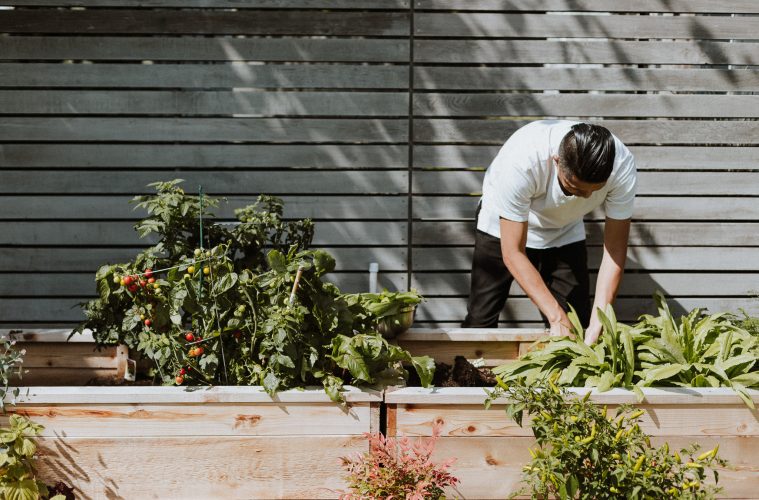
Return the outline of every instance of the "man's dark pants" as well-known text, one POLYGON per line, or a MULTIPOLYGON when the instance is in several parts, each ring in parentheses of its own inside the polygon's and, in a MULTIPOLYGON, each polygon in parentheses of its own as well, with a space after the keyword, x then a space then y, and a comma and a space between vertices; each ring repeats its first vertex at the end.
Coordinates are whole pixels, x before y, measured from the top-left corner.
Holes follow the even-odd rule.
MULTIPOLYGON (((505 304, 510 287, 514 279, 503 261, 499 239, 477 229, 471 277, 471 289, 467 308, 468 313, 461 326, 465 328, 497 328, 499 316, 505 304)), ((538 271, 551 292, 565 311, 569 311, 568 303, 574 307, 583 326, 587 326, 590 318, 589 280, 587 264, 587 252, 585 240, 559 247, 544 249, 526 248, 526 255, 538 271)), ((547 319, 542 315, 544 323, 548 325, 547 319)))

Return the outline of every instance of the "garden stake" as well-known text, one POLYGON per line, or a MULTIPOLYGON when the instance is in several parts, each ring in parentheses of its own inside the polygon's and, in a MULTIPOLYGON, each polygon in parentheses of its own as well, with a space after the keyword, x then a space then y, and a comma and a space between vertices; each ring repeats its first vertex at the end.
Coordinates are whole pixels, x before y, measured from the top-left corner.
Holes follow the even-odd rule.
MULTIPOLYGON (((201 256, 203 249, 203 223, 202 219, 203 207, 203 198, 202 185, 199 185, 199 202, 200 206, 199 215, 199 223, 200 243, 199 247, 201 251, 201 256)), ((202 298, 203 292, 203 273, 201 269, 199 283, 200 283, 199 292, 199 297, 202 298)))
POLYGON ((301 277, 303 271, 303 267, 299 265, 296 275, 292 290, 290 296, 289 301, 289 305, 292 306, 295 300, 296 294, 297 289, 299 285, 299 281, 301 277))

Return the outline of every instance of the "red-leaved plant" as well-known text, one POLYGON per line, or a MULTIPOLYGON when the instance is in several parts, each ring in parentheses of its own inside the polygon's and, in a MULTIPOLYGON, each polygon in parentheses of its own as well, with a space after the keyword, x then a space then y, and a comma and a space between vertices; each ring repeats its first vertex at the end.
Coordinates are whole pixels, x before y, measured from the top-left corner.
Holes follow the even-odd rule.
POLYGON ((366 433, 370 446, 370 451, 350 457, 342 457, 344 467, 348 472, 346 480, 350 489, 340 493, 340 500, 370 500, 377 499, 400 500, 423 500, 444 498, 444 487, 454 486, 460 481, 447 470, 456 461, 454 457, 437 464, 430 460, 441 431, 440 425, 434 425, 431 438, 424 439, 420 438, 413 443, 408 437, 398 438, 387 438, 380 433, 374 434, 366 433))

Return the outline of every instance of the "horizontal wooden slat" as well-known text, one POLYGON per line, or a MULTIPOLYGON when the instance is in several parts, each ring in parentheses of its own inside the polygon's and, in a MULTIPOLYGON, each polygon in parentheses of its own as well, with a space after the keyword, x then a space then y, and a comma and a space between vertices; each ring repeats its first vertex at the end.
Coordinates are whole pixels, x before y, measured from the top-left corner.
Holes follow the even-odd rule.
POLYGON ((233 63, 228 64, 100 64, 0 63, 0 87, 53 88, 57 87, 120 88, 211 88, 276 89, 315 88, 404 89, 408 83, 408 68, 404 66, 309 64, 286 65, 233 63))
MULTIPOLYGON (((744 247, 705 247, 629 247, 626 265, 627 270, 662 271, 759 271, 759 262, 756 258, 756 248, 744 247)), ((467 271, 471 269, 473 251, 471 247, 449 247, 447 248, 414 248, 413 253, 414 271, 467 271)), ((588 251, 590 267, 598 266, 601 260, 602 247, 589 247, 588 251)), ((472 245, 474 240, 470 239, 468 243, 472 245)))
MULTIPOLYGON (((756 149, 749 147, 655 146, 654 146, 631 146, 630 150, 634 156, 637 170, 665 169, 670 170, 739 170, 756 169, 756 149)), ((455 146, 435 145, 415 145, 413 152, 413 160, 415 168, 486 168, 496 156, 501 146, 481 146, 459 145, 455 146)))
POLYGON ((228 142, 235 141, 258 142, 355 142, 404 142, 407 138, 408 119, 294 119, 272 118, 75 118, 6 117, 0 123, 0 136, 9 141, 131 141, 154 142, 166 141, 199 142, 228 142))
POLYGON ((355 92, 345 93, 303 92, 202 91, 55 91, 49 90, 41 91, 24 90, 20 91, 0 91, 0 114, 88 115, 177 115, 194 116, 217 115, 254 116, 402 116, 408 112, 408 97, 406 93, 388 93, 355 92))
MULTIPOLYGON (((759 224, 755 223, 677 222, 638 222, 632 224, 629 239, 629 246, 720 246, 724 247, 735 246, 754 246, 758 243, 755 237, 759 224)), ((474 244, 474 222, 436 222, 414 222, 413 227, 413 245, 457 245, 474 244)), ((585 224, 588 244, 603 245, 603 222, 589 222, 585 224)))
MULTIPOLYGON (((2 273, 0 277, 0 296, 9 297, 40 297, 45 296, 68 297, 97 297, 97 292, 94 273, 48 273, 44 274, 14 273, 2 273)), ((323 280, 333 283, 346 293, 365 292, 369 290, 369 277, 368 272, 355 273, 331 273, 325 276, 323 280)), ((406 273, 390 272, 383 272, 378 275, 378 287, 393 290, 407 290, 407 277, 406 273)), ((28 365, 28 356, 23 364, 28 365)))
MULTIPOLYGON (((223 386, 203 387, 196 390, 188 390, 189 386, 127 386, 123 387, 95 386, 83 388, 75 388, 60 386, 54 386, 31 390, 20 397, 19 404, 30 405, 101 404, 117 404, 121 405, 136 404, 203 404, 226 403, 263 404, 302 404, 306 403, 333 404, 322 387, 308 387, 301 389, 292 389, 279 392, 274 396, 268 395, 262 386, 223 386)), ((380 402, 383 394, 376 390, 351 386, 345 386, 341 392, 348 403, 380 402)))
MULTIPOLYGON (((147 215, 146 211, 135 207, 131 196, 114 195, 108 196, 0 196, 0 216, 4 219, 37 219, 54 220, 77 219, 116 219, 135 220, 147 215)), ((407 219, 408 198, 404 196, 324 196, 284 196, 284 218, 341 219, 407 219)), ((256 203, 257 196, 227 196, 228 203, 223 202, 212 212, 219 218, 234 218, 234 210, 256 203)))
POLYGON ((198 145, 148 144, 142 145, 94 144, 0 144, 0 164, 6 168, 32 167, 59 168, 79 167, 104 169, 111 168, 165 168, 174 167, 197 168, 259 167, 364 168, 405 168, 408 161, 408 147, 404 145, 241 145, 234 144, 216 145, 198 145))
POLYGON ((407 171, 335 171, 325 172, 303 171, 250 171, 242 172, 232 171, 214 172, 192 171, 180 172, 140 171, 136 172, 120 171, 99 173, 96 177, 87 171, 31 171, 7 170, 2 173, 3 181, 0 185, 0 193, 8 194, 37 193, 97 194, 118 193, 130 194, 143 192, 154 193, 154 189, 145 187, 151 182, 169 180, 179 177, 185 180, 185 187, 202 185, 204 192, 210 195, 225 194, 234 195, 264 192, 270 194, 372 194, 400 194, 407 190, 407 171))
POLYGON ((671 38, 694 39, 756 39, 759 20, 753 17, 697 16, 668 16, 568 15, 477 13, 434 13, 420 12, 415 17, 414 23, 416 36, 458 37, 516 37, 619 38, 671 38))
POLYGON ((218 11, 98 9, 88 10, 19 10, 0 11, 0 32, 15 33, 55 34, 62 33, 111 34, 183 34, 278 35, 407 36, 409 29, 409 17, 407 12, 341 12, 274 10, 252 11, 248 10, 218 11))
POLYGON ((46 427, 42 436, 50 438, 63 435, 68 438, 83 437, 146 437, 160 438, 172 436, 196 437, 201 436, 226 436, 349 435, 361 435, 369 429, 370 411, 369 405, 355 405, 345 411, 338 405, 327 403, 291 403, 286 406, 271 404, 203 404, 191 403, 179 405, 145 404, 115 405, 81 403, 61 405, 26 405, 11 412, 23 415, 46 427), (97 415, 97 425, 93 425, 93 417, 97 415))
MULTIPOLYGON (((759 194, 759 186, 756 182, 759 175, 754 172, 639 172, 637 195, 667 195, 712 196, 717 195, 750 196, 759 194)), ((416 171, 413 176, 414 194, 476 194, 482 192, 482 179, 485 173, 481 171, 457 171, 416 171)), ((665 214, 666 207, 662 207, 662 213, 665 214)), ((715 202, 715 208, 722 208, 715 202)))
POLYGON ((733 0, 717 3, 710 0, 638 0, 634 3, 626 3, 613 0, 464 0, 415 0, 414 4, 416 9, 423 10, 455 10, 459 11, 476 10, 511 11, 583 11, 622 12, 675 12, 686 13, 690 12, 729 13, 754 13, 759 12, 759 6, 750 0, 733 0))
POLYGON ((368 448, 364 436, 331 436, 221 437, 121 438, 44 438, 39 440, 40 454, 44 456, 37 466, 38 478, 53 484, 62 477, 84 498, 148 498, 156 496, 183 498, 218 498, 231 497, 254 498, 334 498, 336 490, 345 488, 339 457, 363 452, 368 448), (190 479, 177 475, 177 462, 191 456, 194 471, 190 479), (145 478, 161 478, 160 483, 156 480, 146 482, 145 478))
MULTIPOLYGON (((253 9, 341 9, 397 9, 409 7, 409 0, 257 0, 241 3, 236 0, 134 0, 128 3, 130 7, 152 7, 169 8, 173 7, 186 8, 232 8, 236 10, 253 9)), ((46 6, 123 7, 125 3, 120 0, 5 0, 4 5, 25 6, 46 6)))
MULTIPOLYGON (((0 272, 26 272, 31 271, 54 272, 85 272, 94 273, 101 265, 126 262, 131 260, 144 248, 136 247, 106 248, 93 247, 77 248, 60 248, 54 247, 36 248, 0 247, 0 272)), ((369 263, 378 262, 381 272, 407 270, 407 249, 403 247, 364 247, 362 248, 325 248, 336 260, 337 271, 368 271, 369 263)))
MULTIPOLYGON (((598 90, 621 91, 712 91, 716 92, 737 91, 755 91, 759 89, 755 69, 653 69, 631 68, 573 68, 507 67, 503 68, 483 67, 467 68, 465 72, 459 67, 427 67, 419 66, 414 69, 414 80, 416 89, 485 90, 566 90, 581 91, 598 90)), ((588 111, 587 116, 594 116, 588 111)))
MULTIPOLYGON (((759 144, 759 121, 659 120, 604 120, 595 122, 606 126, 627 145, 650 144, 759 144)), ((458 120, 438 119, 417 119, 414 128, 414 140, 418 142, 432 143, 437 142, 487 144, 502 144, 515 130, 530 122, 521 120, 492 120, 462 119, 458 120)))
MULTIPOLYGON (((693 309, 699 307, 707 308, 711 312, 719 312, 724 311, 738 313, 739 309, 743 308, 751 314, 755 315, 759 314, 759 301, 752 297, 740 298, 708 298, 673 298, 668 301, 674 315, 684 314, 693 309)), ((420 321, 428 320, 447 321, 462 321, 466 314, 466 298, 430 298, 418 308, 416 316, 420 321)), ((641 314, 656 314, 656 306, 651 298, 620 298, 615 301, 614 306, 618 318, 624 322, 636 321, 641 314)), ((501 321, 541 321, 540 313, 534 304, 527 298, 514 298, 507 301, 504 312, 500 316, 501 321)))
POLYGON ((412 328, 396 337, 397 342, 410 342, 419 341, 444 343, 449 342, 457 343, 476 342, 489 342, 494 344, 505 343, 512 343, 533 342, 546 336, 547 332, 543 327, 531 329, 526 328, 412 328))
MULTIPOLYGON (((753 106, 758 102, 754 95, 739 96, 699 95, 611 95, 561 94, 549 95, 519 93, 480 94, 448 93, 442 94, 418 93, 414 96, 414 114, 418 116, 559 116, 654 117, 759 117, 759 107, 753 106)), ((308 101, 302 106, 308 107, 308 101)))
MULTIPOLYGON (((17 344, 17 347, 26 351, 23 360, 23 369, 34 373, 37 368, 68 368, 91 369, 108 369, 117 370, 117 358, 116 347, 108 347, 101 351, 97 351, 94 344, 61 342, 57 343, 34 343, 22 342, 17 344)), ((22 382, 26 380, 26 376, 22 376, 22 382)))
POLYGON ((511 343, 477 342, 462 342, 416 341, 398 340, 399 345, 415 356, 421 356, 425 355, 433 357, 436 362, 452 364, 457 356, 464 356, 470 363, 479 359, 482 366, 491 368, 519 358, 519 343, 511 343))
MULTIPOLYGON (((754 220, 759 218, 759 199, 752 197, 687 197, 637 196, 634 207, 633 220, 681 220, 685 221, 708 220, 754 220)), ((416 196, 413 200, 413 214, 415 218, 430 220, 443 219, 470 219, 474 217, 479 199, 477 196, 466 197, 436 196, 416 196)), ((595 220, 603 220, 605 215, 600 207, 586 217, 595 220)), ((3 207, 3 198, 0 198, 0 207, 3 207)))
MULTIPOLYGON (((414 41, 414 60, 418 63, 456 63, 460 64, 495 63, 548 64, 552 63, 575 64, 756 64, 759 60, 754 44, 707 41, 620 41, 616 40, 576 41, 510 40, 506 42, 499 40, 430 40, 420 39, 414 41)), ((618 1, 618 5, 628 5, 618 1)))
MULTIPOLYGON (((3 243, 9 245, 73 245, 94 246, 102 244, 132 246, 141 243, 154 244, 158 241, 154 234, 141 240, 133 229, 133 223, 118 221, 96 221, 82 222, 58 221, 56 222, 0 222, 0 234, 3 234, 3 243)), ((355 245, 359 243, 363 245, 404 245, 407 239, 407 224, 403 222, 364 222, 349 221, 345 222, 322 222, 316 225, 314 245, 355 245)))
MULTIPOLYGON (((657 289, 668 295, 677 296, 702 296, 706 297, 727 296, 749 296, 759 289, 759 273, 638 273, 631 271, 624 275, 618 293, 618 297, 637 296, 648 297, 657 289)), ((441 296, 445 295, 468 296, 470 291, 470 274, 466 268, 457 273, 449 270, 446 274, 434 273, 415 273, 412 277, 412 286, 425 296, 441 296)), ((523 290, 514 282, 509 293, 510 296, 525 296, 523 290)), ((597 273, 591 272, 591 289, 594 289, 597 273)), ((596 268, 600 263, 594 262, 596 268)))
MULTIPOLYGON (((28 369, 23 375, 21 379, 12 378, 10 383, 23 386, 21 394, 26 394, 26 387, 40 387, 56 385, 57 386, 84 386, 91 383, 95 379, 112 379, 117 377, 117 370, 110 368, 106 369, 98 368, 51 368, 38 367, 28 369)), ((74 323, 70 322, 69 327, 73 330, 74 323)))
MULTIPOLYGON (((44 36, 22 36, 0 37, 0 59, 13 60, 38 60, 177 61, 281 61, 314 62, 332 61, 343 62, 404 62, 408 61, 409 41, 405 39, 355 39, 299 38, 162 37, 125 37, 101 36, 95 45, 89 37, 44 36)), ((186 71, 195 71, 206 78, 213 78, 211 70, 224 71, 220 66, 199 67, 185 66, 186 71)), ((96 72, 97 68, 78 66, 74 75, 96 72)), ((256 67, 257 75, 269 73, 277 68, 256 67)), ((39 79, 40 84, 53 86, 57 82, 39 79)), ((32 65, 27 63, 16 65, 21 70, 32 65)), ((25 71, 26 78, 32 78, 31 72, 25 71)), ((188 86, 193 80, 179 86, 188 86)), ((154 68, 155 72, 166 68, 154 68)), ((3 73, 2 78, 10 78, 3 73)), ((237 79, 245 77, 240 74, 237 79)), ((227 78, 235 76, 227 74, 227 78)))

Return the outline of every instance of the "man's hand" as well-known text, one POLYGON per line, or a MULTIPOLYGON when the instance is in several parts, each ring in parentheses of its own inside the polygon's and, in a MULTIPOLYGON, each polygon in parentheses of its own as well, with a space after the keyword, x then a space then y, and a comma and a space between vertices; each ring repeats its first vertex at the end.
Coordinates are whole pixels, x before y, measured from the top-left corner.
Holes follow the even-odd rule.
POLYGON ((568 326, 569 322, 567 319, 566 321, 562 321, 554 322, 550 323, 550 337, 567 336, 571 336, 571 331, 568 326))
POLYGON ((595 343, 600 335, 602 331, 602 325, 598 319, 596 314, 594 314, 587 329, 585 331, 584 343, 590 346, 595 343))

